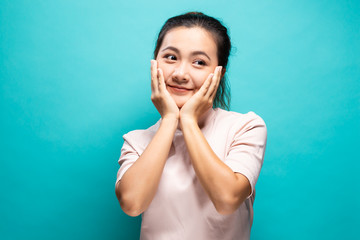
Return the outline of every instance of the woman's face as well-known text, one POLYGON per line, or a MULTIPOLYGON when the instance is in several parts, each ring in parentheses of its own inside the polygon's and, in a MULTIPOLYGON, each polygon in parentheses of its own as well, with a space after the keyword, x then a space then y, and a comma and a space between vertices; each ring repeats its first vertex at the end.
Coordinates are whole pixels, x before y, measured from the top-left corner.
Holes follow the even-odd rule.
POLYGON ((210 73, 213 73, 218 64, 217 53, 217 46, 211 34, 205 29, 197 27, 188 28, 184 27, 178 27, 169 31, 165 36, 156 58, 158 65, 163 71, 166 87, 172 97, 179 108, 181 108, 186 102, 192 96, 198 91, 210 73))

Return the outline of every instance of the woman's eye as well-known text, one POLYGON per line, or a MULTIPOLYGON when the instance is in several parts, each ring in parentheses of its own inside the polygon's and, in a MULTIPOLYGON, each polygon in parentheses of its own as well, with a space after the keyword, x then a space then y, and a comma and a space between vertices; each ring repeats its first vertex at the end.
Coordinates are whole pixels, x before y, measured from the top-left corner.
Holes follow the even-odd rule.
POLYGON ((169 60, 175 61, 176 59, 177 58, 173 55, 166 55, 165 58, 169 60))
POLYGON ((205 61, 199 60, 197 60, 193 62, 197 65, 202 65, 202 66, 206 65, 205 61))

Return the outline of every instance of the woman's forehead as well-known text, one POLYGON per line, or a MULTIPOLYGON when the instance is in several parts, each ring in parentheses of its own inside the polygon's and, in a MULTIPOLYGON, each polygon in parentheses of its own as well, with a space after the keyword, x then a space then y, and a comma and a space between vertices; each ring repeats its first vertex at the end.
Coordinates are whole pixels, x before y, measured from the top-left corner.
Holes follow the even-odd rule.
POLYGON ((176 27, 178 28, 171 29, 165 36, 160 50, 166 48, 170 46, 177 48, 182 51, 202 51, 210 53, 214 52, 216 55, 216 50, 217 48, 215 40, 210 32, 200 27, 190 27, 192 28, 184 27, 176 27))

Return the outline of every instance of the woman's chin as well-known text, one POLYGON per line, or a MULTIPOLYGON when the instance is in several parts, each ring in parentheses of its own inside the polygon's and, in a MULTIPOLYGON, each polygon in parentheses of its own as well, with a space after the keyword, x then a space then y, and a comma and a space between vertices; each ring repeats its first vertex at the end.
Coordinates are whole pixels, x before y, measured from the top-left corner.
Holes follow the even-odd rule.
POLYGON ((177 105, 179 109, 181 109, 185 103, 186 102, 177 103, 176 101, 176 105, 177 105))
POLYGON ((179 109, 181 109, 183 106, 187 101, 188 99, 189 101, 190 97, 179 97, 181 98, 177 97, 173 97, 174 100, 179 109))

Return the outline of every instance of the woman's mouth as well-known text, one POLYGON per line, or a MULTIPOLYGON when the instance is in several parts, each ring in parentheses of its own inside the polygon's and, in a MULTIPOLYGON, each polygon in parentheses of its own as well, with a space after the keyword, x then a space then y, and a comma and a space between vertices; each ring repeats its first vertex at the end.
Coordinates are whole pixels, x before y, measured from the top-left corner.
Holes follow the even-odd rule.
POLYGON ((185 94, 189 92, 190 91, 192 91, 192 89, 189 89, 181 86, 177 86, 167 85, 168 89, 175 94, 185 94))

